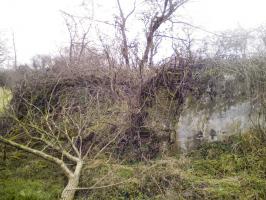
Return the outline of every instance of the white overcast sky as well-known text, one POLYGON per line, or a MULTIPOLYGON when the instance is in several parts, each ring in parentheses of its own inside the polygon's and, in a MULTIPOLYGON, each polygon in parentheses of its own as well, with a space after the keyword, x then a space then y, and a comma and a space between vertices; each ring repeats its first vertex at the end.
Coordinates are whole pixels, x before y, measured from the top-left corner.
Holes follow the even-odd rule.
MULTIPOLYGON (((4 35, 8 37, 14 32, 15 36, 15 40, 17 48, 18 60, 21 63, 29 61, 31 57, 37 54, 48 54, 56 52, 62 43, 67 40, 66 29, 61 15, 59 10, 73 11, 77 11, 82 0, 0 0, 0 36, 4 35)), ((245 29, 256 27, 266 23, 266 0, 194 0, 185 7, 184 13, 193 24, 204 28, 211 31, 219 31, 241 27, 245 29)), ((111 17, 110 13, 115 11, 116 5, 114 0, 94 0, 96 9, 97 16, 106 19, 111 17), (98 11, 97 6, 102 6, 98 11)), ((120 0, 125 7, 132 4, 133 0, 120 0)))

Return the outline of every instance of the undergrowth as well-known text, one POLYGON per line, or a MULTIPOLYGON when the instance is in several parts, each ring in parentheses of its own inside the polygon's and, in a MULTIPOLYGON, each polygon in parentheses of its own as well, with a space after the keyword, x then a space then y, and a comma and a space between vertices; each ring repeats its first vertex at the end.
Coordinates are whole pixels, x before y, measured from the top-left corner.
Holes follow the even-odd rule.
MULTIPOLYGON (((231 136, 225 141, 204 144, 196 150, 186 155, 177 155, 174 157, 162 157, 155 160, 144 162, 137 162, 133 164, 127 164, 103 157, 93 161, 88 161, 82 175, 80 186, 83 189, 78 192, 76 198, 81 200, 112 199, 165 199, 169 200, 173 199, 266 199, 266 148, 264 135, 259 131, 253 131, 243 135, 231 136)), ((0 199, 26 199, 30 200, 41 199, 58 199, 64 184, 63 176, 58 172, 57 168, 44 161, 33 159, 31 155, 26 155, 18 151, 7 154, 9 155, 6 161, 1 161, 0 188, 0 199)))
POLYGON ((191 158, 191 164, 186 172, 187 178, 195 184, 196 186, 201 185, 203 186, 200 192, 204 195, 204 199, 266 199, 266 147, 265 138, 260 131, 255 131, 241 135, 237 135, 229 137, 228 140, 221 142, 208 143, 203 145, 197 150, 193 152, 188 156, 191 158))

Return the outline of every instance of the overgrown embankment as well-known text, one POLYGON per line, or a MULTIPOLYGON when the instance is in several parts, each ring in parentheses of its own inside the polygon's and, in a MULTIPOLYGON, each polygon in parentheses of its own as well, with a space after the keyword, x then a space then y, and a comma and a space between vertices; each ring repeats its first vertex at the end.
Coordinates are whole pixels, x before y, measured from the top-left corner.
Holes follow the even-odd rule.
MULTIPOLYGON (((264 71, 266 64, 255 59, 247 68, 239 70, 243 63, 234 63, 237 73, 231 75, 232 65, 222 64, 224 71, 212 64, 203 68, 170 68, 162 69, 149 75, 141 88, 133 72, 126 71, 117 71, 110 73, 106 71, 75 73, 70 69, 57 72, 48 70, 41 73, 35 71, 13 89, 13 97, 10 109, 6 113, 5 134, 17 141, 28 142, 27 145, 43 150, 58 156, 56 152, 31 139, 35 139, 36 134, 44 131, 56 135, 65 132, 74 137, 70 144, 80 149, 82 145, 81 153, 91 149, 86 157, 76 198, 81 199, 259 199, 265 199, 266 146, 265 141, 265 127, 260 122, 265 113, 265 82, 264 71), (177 134, 176 125, 184 105, 189 100, 192 106, 196 106, 198 110, 207 109, 213 110, 225 108, 235 103, 248 100, 261 105, 259 118, 254 125, 255 129, 243 135, 230 136, 224 140, 211 143, 200 142, 189 154, 180 154, 179 147, 176 143, 177 134), (82 133, 75 137, 78 130, 82 133)), ((66 181, 59 170, 52 164, 20 151, 2 145, 1 157, 0 194, 0 199, 58 199, 66 181)), ((61 155, 62 160, 71 168, 73 164, 61 155)))

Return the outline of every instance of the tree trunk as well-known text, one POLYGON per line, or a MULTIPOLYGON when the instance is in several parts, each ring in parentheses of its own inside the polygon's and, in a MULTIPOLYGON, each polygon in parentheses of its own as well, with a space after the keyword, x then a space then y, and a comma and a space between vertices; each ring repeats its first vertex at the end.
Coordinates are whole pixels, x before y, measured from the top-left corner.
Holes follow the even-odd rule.
POLYGON ((79 184, 80 174, 83 166, 83 162, 81 161, 77 163, 75 171, 73 175, 68 179, 68 183, 64 189, 61 196, 61 200, 72 200, 74 199, 75 193, 77 189, 79 184))

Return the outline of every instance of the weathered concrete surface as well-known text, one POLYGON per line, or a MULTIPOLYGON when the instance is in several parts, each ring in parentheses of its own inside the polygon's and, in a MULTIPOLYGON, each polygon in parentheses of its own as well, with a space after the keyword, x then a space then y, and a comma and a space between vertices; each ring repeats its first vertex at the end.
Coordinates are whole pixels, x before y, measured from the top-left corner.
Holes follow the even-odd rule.
POLYGON ((186 109, 182 112, 180 117, 179 122, 176 128, 178 137, 178 142, 183 150, 189 149, 196 145, 195 143, 202 141, 202 140, 209 141, 221 140, 227 136, 236 133, 244 132, 248 130, 252 125, 250 120, 251 106, 249 102, 243 102, 231 106, 222 111, 217 110, 210 112, 208 109, 199 111, 195 108, 190 108, 186 109))

